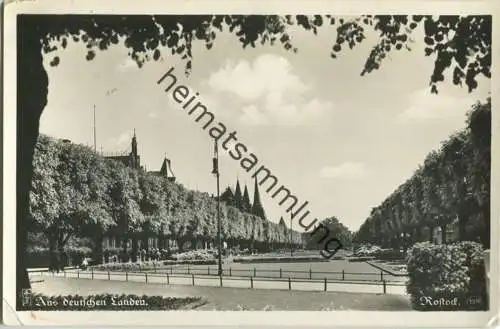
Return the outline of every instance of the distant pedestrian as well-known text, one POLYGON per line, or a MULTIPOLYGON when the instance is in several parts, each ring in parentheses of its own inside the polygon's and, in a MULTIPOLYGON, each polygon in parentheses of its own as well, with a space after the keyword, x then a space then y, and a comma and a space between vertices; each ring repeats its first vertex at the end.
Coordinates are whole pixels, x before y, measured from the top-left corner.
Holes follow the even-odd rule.
POLYGON ((81 267, 82 270, 86 270, 88 267, 88 261, 86 257, 84 257, 82 262, 81 267))

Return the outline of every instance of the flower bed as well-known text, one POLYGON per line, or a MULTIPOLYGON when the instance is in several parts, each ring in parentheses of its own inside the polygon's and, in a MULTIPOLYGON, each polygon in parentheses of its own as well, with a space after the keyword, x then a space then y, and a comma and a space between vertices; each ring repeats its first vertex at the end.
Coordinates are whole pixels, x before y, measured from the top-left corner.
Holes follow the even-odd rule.
POLYGON ((133 262, 123 263, 114 263, 102 264, 91 267, 96 270, 107 271, 126 271, 135 272, 146 271, 159 270, 166 267, 174 265, 215 265, 217 260, 213 259, 214 260, 186 260, 178 261, 170 260, 158 262, 154 261, 131 263, 133 262))
POLYGON ((170 257, 170 260, 179 261, 201 260, 214 260, 216 257, 216 251, 214 250, 206 250, 203 249, 199 250, 193 250, 181 253, 179 253, 175 254, 170 257))
POLYGON ((192 309, 202 305, 204 301, 199 297, 176 297, 124 295, 110 294, 100 294, 85 296, 74 295, 54 296, 50 296, 42 294, 33 294, 28 298, 24 298, 26 305, 22 310, 56 311, 89 311, 102 310, 125 311, 156 310, 167 310, 192 309))

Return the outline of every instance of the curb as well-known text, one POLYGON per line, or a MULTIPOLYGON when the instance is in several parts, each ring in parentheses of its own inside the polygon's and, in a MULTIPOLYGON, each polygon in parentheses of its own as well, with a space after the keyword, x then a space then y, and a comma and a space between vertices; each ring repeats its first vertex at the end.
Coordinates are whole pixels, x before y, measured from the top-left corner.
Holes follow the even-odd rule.
POLYGON ((400 277, 408 277, 408 274, 405 274, 394 272, 371 262, 370 261, 366 261, 366 263, 380 270, 393 276, 400 277))

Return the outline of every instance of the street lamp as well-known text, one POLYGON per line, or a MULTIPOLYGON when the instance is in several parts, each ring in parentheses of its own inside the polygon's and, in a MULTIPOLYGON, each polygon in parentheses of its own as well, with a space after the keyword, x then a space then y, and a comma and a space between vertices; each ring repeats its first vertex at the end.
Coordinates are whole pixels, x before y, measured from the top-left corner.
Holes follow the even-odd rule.
POLYGON ((220 195, 219 180, 218 155, 218 148, 217 139, 214 138, 214 148, 213 167, 212 174, 216 175, 217 187, 217 230, 218 252, 218 275, 221 276, 222 274, 222 261, 221 232, 220 209, 220 195))
POLYGON ((290 213, 290 254, 292 258, 293 256, 293 251, 292 234, 292 218, 293 220, 292 214, 292 210, 290 213))

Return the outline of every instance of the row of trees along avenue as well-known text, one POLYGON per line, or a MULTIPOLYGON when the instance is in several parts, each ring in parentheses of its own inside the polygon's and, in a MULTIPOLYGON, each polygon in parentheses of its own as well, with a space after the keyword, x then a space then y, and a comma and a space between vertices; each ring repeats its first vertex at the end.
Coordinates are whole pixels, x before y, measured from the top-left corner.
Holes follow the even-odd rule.
POLYGON ((443 243, 447 242, 446 232, 450 225, 458 225, 458 240, 481 242, 485 248, 490 248, 490 158, 491 136, 491 98, 483 103, 477 103, 467 115, 467 128, 456 133, 442 143, 441 148, 428 154, 422 166, 417 169, 414 174, 377 207, 373 208, 370 215, 356 234, 355 240, 360 243, 369 243, 396 248, 406 248, 416 242, 423 241, 433 242, 433 234, 437 228, 441 229, 443 243))
MULTIPOLYGON (((125 241, 132 239, 132 255, 137 254, 138 240, 141 239, 142 244, 147 250, 149 237, 157 237, 161 248, 167 248, 166 239, 174 239, 181 250, 187 241, 194 242, 200 241, 215 243, 217 224, 217 216, 216 199, 205 193, 188 190, 180 185, 141 170, 128 168, 120 162, 103 158, 85 146, 40 135, 35 148, 32 187, 30 194, 30 230, 44 233, 49 243, 49 249, 54 257, 62 252, 70 237, 91 237, 94 241, 93 259, 98 260, 102 259, 102 242, 105 235, 119 236, 125 241)), ((221 208, 222 237, 229 247, 237 245, 243 248, 255 248, 263 251, 290 246, 290 231, 284 224, 280 225, 222 203, 221 208)), ((303 245, 300 232, 292 231, 292 244, 296 247, 303 245)), ((127 243, 123 243, 123 248, 127 249, 127 243)))

